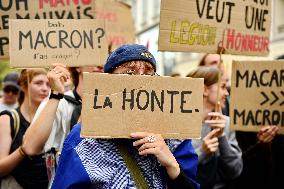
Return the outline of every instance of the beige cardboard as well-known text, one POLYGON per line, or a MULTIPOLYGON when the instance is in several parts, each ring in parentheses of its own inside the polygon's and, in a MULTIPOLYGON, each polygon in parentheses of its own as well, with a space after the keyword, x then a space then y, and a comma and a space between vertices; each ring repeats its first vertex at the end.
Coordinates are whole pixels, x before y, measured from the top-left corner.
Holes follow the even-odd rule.
POLYGON ((48 67, 53 63, 62 63, 72 67, 83 66, 104 65, 108 53, 108 45, 106 39, 107 32, 103 22, 89 19, 73 20, 62 19, 58 20, 53 19, 41 20, 10 20, 10 61, 11 67, 21 68, 32 67, 48 67))
POLYGON ((219 47, 225 47, 225 54, 253 55, 264 56, 269 53, 269 42, 271 18, 271 1, 267 0, 261 1, 247 0, 245 1, 223 0, 214 1, 210 0, 161 0, 160 28, 158 49, 161 51, 173 51, 198 52, 217 53, 219 47), (252 28, 251 26, 252 15, 254 15, 254 21, 256 14, 261 15, 259 19, 261 22, 253 22, 252 28))
POLYGON ((98 0, 100 1, 96 1, 96 19, 100 20, 104 20, 106 24, 106 28, 108 32, 108 43, 111 44, 111 51, 114 51, 115 49, 123 44, 133 44, 135 40, 135 31, 133 22, 132 18, 131 7, 130 7, 123 3, 111 0, 98 0))
POLYGON ((230 108, 231 126, 234 130, 249 131, 254 131, 256 132, 260 130, 261 126, 276 125, 280 127, 279 133, 284 134, 284 61, 243 61, 239 62, 235 61, 234 60, 232 70, 231 99, 230 108))
POLYGON ((112 0, 98 0, 100 1, 91 0, 23 0, 19 3, 12 1, 11 7, 8 7, 10 0, 2 0, 4 9, 0 11, 0 59, 9 59, 9 19, 25 18, 28 19, 94 19, 95 17, 99 20, 105 21, 106 25, 106 29, 108 32, 108 44, 112 44, 110 49, 113 50, 117 47, 123 44, 129 43, 130 44, 135 42, 135 34, 133 20, 132 22, 131 8, 123 3, 112 0))
MULTIPOLYGON (((82 114, 82 124, 81 137, 108 138, 129 138, 130 133, 134 132, 143 131, 162 134, 164 138, 178 138, 182 139, 191 138, 199 138, 201 132, 203 105, 203 79, 177 78, 153 76, 135 76, 112 74, 104 74, 84 73, 83 77, 84 81, 82 114), (148 106, 143 110, 138 109, 137 100, 134 101, 134 105, 132 111, 130 108, 130 103, 126 102, 124 111, 123 109, 123 92, 125 88, 128 93, 126 98, 131 98, 130 90, 135 89, 134 94, 134 100, 138 96, 139 90, 146 90, 150 95, 153 89, 160 100, 161 96, 161 91, 164 90, 164 100, 163 113, 159 108, 155 102, 154 110, 151 112, 151 97, 148 106), (185 102, 183 106, 185 110, 192 110, 192 113, 181 113, 181 91, 192 91, 192 93, 183 95, 185 102), (174 96, 172 113, 170 113, 171 109, 171 96, 167 94, 167 90, 172 91, 177 91, 180 93, 174 96), (94 105, 99 106, 103 106, 108 101, 112 102, 112 109, 106 104, 105 108, 97 109, 93 109, 94 105), (95 95, 95 89, 99 89, 97 95, 95 95), (95 96, 97 96, 97 100, 95 104, 95 96), (104 100, 109 97, 109 101, 104 100)), ((147 103, 146 92, 141 92, 138 101, 142 109, 147 103)))
POLYGON ((69 0, 71 1, 63 0, 24 0, 18 1, 6 0, 2 0, 2 4, 4 8, 0 12, 0 59, 9 59, 9 19, 16 19, 20 18, 31 19, 91 19, 95 17, 95 0, 69 0))

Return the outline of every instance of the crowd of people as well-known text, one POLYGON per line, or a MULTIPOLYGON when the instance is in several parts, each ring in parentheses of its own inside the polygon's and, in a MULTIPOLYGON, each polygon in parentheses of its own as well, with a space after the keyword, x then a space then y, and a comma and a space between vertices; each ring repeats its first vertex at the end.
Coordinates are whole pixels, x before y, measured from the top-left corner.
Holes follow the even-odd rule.
POLYGON ((130 133, 130 139, 108 139, 80 138, 81 127, 80 118, 82 106, 83 72, 102 72, 111 74, 144 75, 151 76, 155 75, 157 63, 154 56, 144 46, 133 44, 121 46, 109 55, 104 67, 81 67, 69 68, 62 64, 55 64, 47 71, 43 69, 25 69, 19 73, 10 73, 3 79, 3 96, 0 102, 0 175, 1 182, 0 189, 45 188, 61 189, 66 188, 136 188, 203 189, 276 188, 276 184, 280 184, 283 176, 284 138, 278 134, 278 127, 274 125, 264 125, 258 133, 235 131, 230 129, 229 107, 230 103, 229 77, 220 60, 220 56, 215 54, 207 54, 202 58, 198 67, 190 72, 186 77, 197 78, 204 78, 203 105, 203 119, 201 127, 201 138, 192 140, 164 139, 160 133, 138 132, 130 133), (71 79, 74 87, 70 90, 66 91, 65 83, 71 79))

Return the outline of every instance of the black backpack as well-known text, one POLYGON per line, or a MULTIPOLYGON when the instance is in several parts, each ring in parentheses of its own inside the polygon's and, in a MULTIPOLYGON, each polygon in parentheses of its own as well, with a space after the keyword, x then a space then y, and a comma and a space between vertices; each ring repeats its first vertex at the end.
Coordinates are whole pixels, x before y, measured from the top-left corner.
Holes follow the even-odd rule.
POLYGON ((16 109, 12 109, 14 110, 5 110, 0 113, 0 115, 5 115, 5 114, 10 116, 13 119, 10 119, 10 122, 11 132, 12 141, 13 143, 19 131, 20 125, 20 118, 18 113, 16 109))

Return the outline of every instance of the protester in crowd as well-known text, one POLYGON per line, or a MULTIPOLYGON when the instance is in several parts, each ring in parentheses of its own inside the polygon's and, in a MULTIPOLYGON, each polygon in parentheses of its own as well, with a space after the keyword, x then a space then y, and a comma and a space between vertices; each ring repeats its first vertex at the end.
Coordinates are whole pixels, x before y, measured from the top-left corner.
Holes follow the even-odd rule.
POLYGON ((31 157, 28 157, 22 147, 22 139, 33 118, 38 107, 43 99, 47 97, 50 90, 46 73, 47 72, 43 69, 22 70, 19 80, 19 85, 21 86, 20 107, 15 110, 17 111, 5 111, 1 112, 0 121, 0 176, 3 179, 1 185, 2 189, 36 188, 47 188, 48 183, 46 167, 44 158, 40 155, 31 157))
MULTIPOLYGON (((255 187, 264 188, 271 187, 274 182, 272 181, 275 177, 275 173, 274 173, 278 166, 274 166, 276 160, 272 161, 272 158, 277 159, 280 153, 279 149, 273 151, 278 155, 272 156, 271 151, 271 146, 280 146, 275 144, 275 142, 271 143, 277 133, 279 129, 275 126, 264 126, 258 133, 250 132, 236 131, 236 138, 241 149, 243 153, 242 158, 244 163, 242 174, 232 183, 230 187, 231 189, 246 188, 250 188, 255 187)), ((220 62, 220 56, 215 54, 206 54, 200 62, 200 65, 217 67, 220 62)), ((225 108, 223 108, 223 113, 228 115, 229 111, 229 98, 227 98, 225 108)), ((222 72, 224 73, 224 67, 221 65, 220 67, 222 72)), ((281 140, 277 143, 280 144, 281 140)))
POLYGON ((229 118, 221 114, 221 109, 225 104, 225 100, 228 93, 226 86, 225 79, 221 78, 221 84, 219 87, 219 101, 217 98, 219 69, 212 67, 199 67, 187 75, 187 77, 200 78, 204 78, 203 106, 203 122, 201 135, 201 139, 191 141, 198 155, 198 166, 197 181, 200 183, 201 189, 214 188, 226 188, 228 183, 229 183, 241 174, 243 164, 241 157, 242 154, 235 137, 235 133, 229 129, 229 118), (214 112, 215 106, 217 105, 219 112, 214 112))
POLYGON ((36 113, 36 118, 26 132, 22 147, 26 154, 30 156, 44 152, 46 160, 49 182, 51 183, 54 176, 59 156, 60 155, 64 140, 72 128, 72 126, 76 124, 81 114, 81 99, 83 83, 83 72, 101 72, 102 67, 73 67, 68 69, 64 64, 54 64, 47 74, 50 85, 52 91, 48 99, 41 104, 36 113), (71 78, 75 89, 65 92, 65 83, 71 78))
MULTIPOLYGON (((164 140, 162 135, 144 132, 131 133, 130 136, 134 140, 126 139, 108 139, 80 138, 80 133, 81 125, 77 124, 73 129, 65 141, 54 181, 52 188, 134 188, 166 188, 166 184, 170 188, 196 188, 195 175, 197 161, 197 157, 191 145, 191 140, 180 141, 178 140, 164 140), (125 160, 125 156, 132 159, 138 167, 130 168, 125 160), (185 170, 179 164, 179 160, 186 164, 185 170), (121 148, 125 148, 126 152, 122 152, 121 148), (138 180, 136 176, 138 172, 138 180)), ((155 60, 151 53, 143 46, 139 45, 123 45, 112 53, 107 60, 104 70, 107 73, 117 74, 142 75, 154 75, 156 66, 155 60)))
POLYGON ((241 189, 258 188, 262 189, 269 188, 277 188, 282 184, 282 180, 284 177, 283 168, 284 170, 284 165, 283 161, 284 155, 284 139, 282 135, 277 136, 279 128, 276 126, 263 126, 258 133, 252 132, 247 132, 237 131, 236 136, 240 146, 243 152, 243 157, 244 167, 243 171, 241 175, 232 185, 230 189, 241 189))
POLYGON ((14 109, 18 107, 18 99, 19 95, 20 87, 18 84, 19 73, 13 72, 8 74, 4 77, 3 84, 3 96, 0 100, 0 112, 4 111, 5 110, 10 110, 14 109))
MULTIPOLYGON (((282 135, 276 135, 274 138, 272 143, 271 144, 272 156, 272 160, 273 166, 272 164, 273 169, 272 182, 273 184, 271 188, 276 188, 282 184, 283 184, 284 172, 283 173, 284 167, 284 160, 283 162, 284 156, 284 136, 282 135)), ((279 60, 284 61, 284 55, 278 56, 276 60, 279 60)))
MULTIPOLYGON (((216 54, 205 54, 199 63, 199 66, 210 66, 215 67, 220 69, 224 78, 226 82, 226 86, 229 93, 230 95, 230 78, 227 73, 225 69, 224 64, 220 64, 220 55, 216 54)), ((229 103, 230 97, 228 94, 226 97, 225 105, 223 109, 222 107, 222 113, 227 116, 229 116, 229 103)))

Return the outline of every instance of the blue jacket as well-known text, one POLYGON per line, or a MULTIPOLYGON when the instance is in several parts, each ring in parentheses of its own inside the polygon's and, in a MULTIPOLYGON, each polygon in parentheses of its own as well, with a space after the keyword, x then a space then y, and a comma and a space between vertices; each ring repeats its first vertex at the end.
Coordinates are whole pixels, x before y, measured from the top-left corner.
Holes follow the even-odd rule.
MULTIPOLYGON (((101 140, 80 138, 80 132, 81 128, 80 124, 77 124, 65 140, 63 148, 52 187, 54 189, 61 189, 70 188, 74 189, 91 188, 137 188, 126 167, 121 156, 117 152, 116 146, 112 144, 111 140, 101 140)), ((184 140, 175 147, 174 155, 185 173, 198 189, 200 187, 196 182, 196 175, 198 158, 191 144, 191 140, 184 140)), ((138 164, 141 168, 147 182, 150 186, 150 188, 166 188, 166 183, 164 174, 162 173, 162 169, 155 157, 144 157, 138 155, 134 156, 137 160, 138 164)), ((171 145, 172 148, 175 145, 171 145)))

